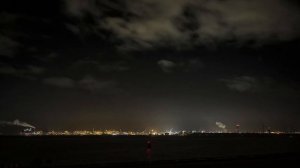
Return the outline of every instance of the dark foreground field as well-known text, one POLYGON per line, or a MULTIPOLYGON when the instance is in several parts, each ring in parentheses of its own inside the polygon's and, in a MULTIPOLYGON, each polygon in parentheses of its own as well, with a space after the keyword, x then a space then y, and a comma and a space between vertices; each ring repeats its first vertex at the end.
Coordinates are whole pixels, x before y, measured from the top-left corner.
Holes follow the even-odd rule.
POLYGON ((26 137, 14 136, 0 136, 0 167, 251 167, 288 166, 293 164, 297 165, 300 159, 300 136, 292 135, 265 135, 243 134, 203 134, 205 135, 185 136, 157 136, 153 137, 139 136, 87 136, 79 137, 57 136, 26 137), (152 146, 152 157, 149 161, 146 156, 146 142, 151 138, 152 146))

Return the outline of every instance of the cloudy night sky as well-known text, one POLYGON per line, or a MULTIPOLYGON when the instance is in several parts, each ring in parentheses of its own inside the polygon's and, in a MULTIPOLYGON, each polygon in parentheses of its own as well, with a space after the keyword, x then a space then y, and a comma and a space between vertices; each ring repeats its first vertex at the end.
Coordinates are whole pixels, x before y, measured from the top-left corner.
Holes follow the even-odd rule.
POLYGON ((151 128, 164 130, 169 129, 212 130, 216 129, 215 121, 223 122, 230 129, 236 124, 241 124, 241 130, 258 131, 265 125, 279 130, 300 129, 300 78, 299 74, 300 20, 300 3, 295 0, 110 0, 21 1, 10 0, 0 3, 0 120, 11 121, 15 119, 28 122, 42 130, 85 129, 105 129, 142 130, 151 128))

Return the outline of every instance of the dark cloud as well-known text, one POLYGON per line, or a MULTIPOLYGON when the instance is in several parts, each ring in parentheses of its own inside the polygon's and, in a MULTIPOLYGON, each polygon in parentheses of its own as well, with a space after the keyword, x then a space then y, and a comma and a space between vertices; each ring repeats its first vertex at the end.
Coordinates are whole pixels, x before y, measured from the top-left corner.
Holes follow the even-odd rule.
POLYGON ((45 72, 45 68, 40 67, 36 66, 29 65, 28 67, 28 71, 33 74, 43 74, 45 72))
POLYGON ((91 76, 88 75, 86 76, 80 80, 78 82, 79 87, 86 90, 93 91, 106 91, 104 90, 115 88, 116 84, 114 81, 104 80, 99 80, 91 76))
POLYGON ((17 28, 15 27, 17 23, 18 19, 22 18, 21 17, 20 15, 12 13, 1 11, 0 14, 0 56, 11 57, 9 58, 14 57, 17 52, 19 48, 23 46, 19 41, 18 38, 23 35, 24 37, 24 34, 19 31, 16 31, 17 28))
POLYGON ((29 65, 22 68, 17 68, 11 65, 5 64, 1 63, 3 64, 0 64, 0 74, 4 75, 8 75, 17 77, 31 79, 35 79, 39 76, 43 74, 45 72, 45 68, 39 66, 29 65))
POLYGON ((163 60, 159 60, 157 63, 159 67, 160 67, 163 72, 167 73, 171 73, 174 69, 176 66, 177 65, 173 62, 169 60, 161 59, 163 60))
POLYGON ((99 66, 99 70, 103 72, 117 72, 128 71, 130 68, 128 66, 120 64, 117 64, 113 65, 101 65, 99 66))
POLYGON ((199 70, 200 69, 205 67, 203 61, 199 60, 201 59, 195 58, 191 58, 193 59, 190 59, 186 61, 181 63, 181 65, 187 73, 188 72, 194 72, 199 70))
POLYGON ((47 84, 59 87, 66 88, 72 88, 76 86, 76 82, 72 79, 67 77, 51 77, 43 79, 43 82, 47 84))
POLYGON ((2 65, 1 64, 0 73, 2 74, 15 75, 19 73, 17 69, 12 66, 2 65))
POLYGON ((16 53, 17 49, 21 44, 14 40, 6 36, 0 34, 0 56, 11 57, 13 57, 16 53))
POLYGON ((294 39, 299 37, 299 27, 300 13, 297 5, 293 5, 293 1, 275 0, 252 0, 254 1, 242 0, 238 1, 234 0, 228 0, 220 1, 214 0, 210 1, 202 0, 166 0, 162 1, 156 0, 126 1, 117 3, 106 1, 99 2, 97 1, 81 1, 66 1, 66 10, 68 14, 74 17, 81 18, 87 16, 93 17, 93 27, 96 29, 105 29, 115 34, 115 38, 123 41, 120 48, 131 49, 135 49, 141 47, 146 48, 150 48, 154 46, 176 46, 177 48, 188 47, 196 45, 203 45, 207 46, 229 41, 235 41, 240 44, 250 41, 254 41, 256 45, 265 44, 276 41, 285 41, 294 39), (106 15, 107 11, 113 11, 120 15, 106 15), (118 7, 122 3, 122 8, 118 7), (106 6, 105 10, 102 6, 106 6))
POLYGON ((102 12, 98 9, 97 2, 98 1, 93 0, 89 1, 77 0, 72 1, 68 0, 65 0, 65 4, 67 8, 67 13, 69 13, 75 16, 80 17, 84 17, 84 14, 89 13, 96 15, 98 15, 102 12))
POLYGON ((103 62, 95 60, 96 59, 85 59, 85 58, 77 61, 72 64, 72 67, 76 69, 79 68, 89 68, 94 70, 94 72, 108 72, 106 73, 113 72, 122 72, 130 70, 130 66, 126 62, 122 61, 111 61, 113 62, 107 61, 103 62))
POLYGON ((52 53, 49 53, 41 55, 37 55, 36 58, 37 59, 43 62, 50 62, 54 60, 59 57, 59 54, 55 52, 50 52, 52 53))
POLYGON ((162 71, 166 73, 170 73, 175 71, 182 72, 195 72, 204 67, 204 66, 203 62, 199 59, 197 58, 191 58, 193 59, 181 60, 175 61, 171 61, 166 59, 162 59, 158 61, 157 62, 158 66, 160 67, 162 71))
POLYGON ((232 79, 222 79, 223 83, 224 81, 226 85, 229 89, 241 92, 250 91, 256 88, 258 84, 258 82, 256 78, 249 76, 239 76, 241 77, 236 77, 232 79))
POLYGON ((83 90, 88 91, 92 93, 98 93, 113 94, 121 92, 121 89, 117 87, 117 83, 113 80, 104 80, 98 79, 90 75, 87 75, 82 78, 78 80, 73 79, 68 77, 51 77, 43 79, 43 81, 45 84, 52 85, 57 87, 66 88, 70 88, 83 90))
POLYGON ((80 28, 77 26, 72 24, 66 23, 65 25, 67 29, 71 31, 73 33, 77 35, 80 34, 80 28))

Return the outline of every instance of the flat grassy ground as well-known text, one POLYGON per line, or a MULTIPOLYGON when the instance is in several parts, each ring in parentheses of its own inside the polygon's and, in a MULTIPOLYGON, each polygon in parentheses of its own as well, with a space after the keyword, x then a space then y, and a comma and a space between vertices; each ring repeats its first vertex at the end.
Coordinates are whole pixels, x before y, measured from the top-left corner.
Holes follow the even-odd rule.
POLYGON ((200 165, 224 165, 229 164, 231 168, 233 165, 256 164, 282 164, 300 159, 300 135, 268 135, 246 134, 200 134, 202 135, 184 136, 154 136, 150 137, 146 136, 31 136, 27 137, 17 136, 0 136, 0 166, 6 166, 12 164, 18 164, 18 166, 25 166, 40 165, 49 167, 66 166, 101 167, 140 167, 148 166, 155 167, 165 167, 169 164, 174 165, 171 167, 182 166, 197 167, 200 165), (148 161, 146 155, 146 143, 149 139, 152 143, 152 159, 148 161))

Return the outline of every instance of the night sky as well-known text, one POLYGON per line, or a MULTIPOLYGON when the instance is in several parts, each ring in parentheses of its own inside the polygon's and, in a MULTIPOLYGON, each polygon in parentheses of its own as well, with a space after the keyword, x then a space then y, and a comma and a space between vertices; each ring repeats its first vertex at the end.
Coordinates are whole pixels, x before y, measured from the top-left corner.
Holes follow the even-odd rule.
POLYGON ((82 0, 48 1, 8 0, 0 3, 0 120, 9 121, 16 119, 27 122, 42 130, 105 129, 141 130, 153 128, 162 130, 169 129, 215 130, 217 121, 226 124, 229 129, 234 128, 235 124, 241 124, 241 130, 260 131, 263 125, 282 130, 300 129, 300 77, 299 73, 300 37, 300 3, 296 0, 148 0, 82 0))

